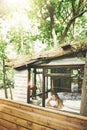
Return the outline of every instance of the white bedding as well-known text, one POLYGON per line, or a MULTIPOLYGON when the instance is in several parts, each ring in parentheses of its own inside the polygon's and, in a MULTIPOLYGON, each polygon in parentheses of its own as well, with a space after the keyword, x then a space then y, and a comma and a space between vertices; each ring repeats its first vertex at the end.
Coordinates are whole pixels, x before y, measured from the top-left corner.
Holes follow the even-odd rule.
POLYGON ((80 109, 81 99, 81 94, 79 93, 71 93, 65 92, 62 92, 58 93, 59 97, 63 100, 63 105, 62 110, 63 110, 67 111, 72 112, 80 113, 80 109))
POLYGON ((63 100, 63 105, 62 110, 73 112, 80 113, 80 106, 81 100, 75 100, 77 101, 73 100, 63 100))

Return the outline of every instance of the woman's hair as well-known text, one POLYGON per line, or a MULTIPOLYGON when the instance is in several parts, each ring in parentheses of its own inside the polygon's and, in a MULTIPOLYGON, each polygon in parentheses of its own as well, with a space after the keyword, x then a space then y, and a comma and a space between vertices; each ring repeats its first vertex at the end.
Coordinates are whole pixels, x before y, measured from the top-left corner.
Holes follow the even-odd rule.
POLYGON ((60 98, 57 93, 52 94, 55 95, 56 98, 58 102, 58 109, 61 109, 63 105, 63 100, 61 99, 60 98))

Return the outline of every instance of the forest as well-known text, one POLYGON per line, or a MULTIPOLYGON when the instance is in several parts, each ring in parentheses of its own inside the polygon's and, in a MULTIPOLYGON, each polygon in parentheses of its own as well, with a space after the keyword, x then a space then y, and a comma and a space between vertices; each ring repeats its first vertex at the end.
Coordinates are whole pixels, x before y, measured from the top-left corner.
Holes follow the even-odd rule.
POLYGON ((10 88, 11 100, 12 98, 12 88, 14 87, 14 83, 13 78, 14 72, 12 68, 5 67, 5 65, 8 59, 11 59, 20 57, 29 54, 33 54, 37 52, 42 51, 50 50, 53 48, 59 48, 61 45, 79 41, 79 45, 81 40, 82 41, 87 41, 87 1, 85 0, 0 0, 0 65, 0 89, 4 88, 5 96, 8 99, 7 88, 10 88))

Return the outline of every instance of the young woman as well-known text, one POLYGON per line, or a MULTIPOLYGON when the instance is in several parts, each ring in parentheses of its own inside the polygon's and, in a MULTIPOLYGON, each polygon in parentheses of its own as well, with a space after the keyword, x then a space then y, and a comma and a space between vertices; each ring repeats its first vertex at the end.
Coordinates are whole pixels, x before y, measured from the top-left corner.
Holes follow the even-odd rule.
POLYGON ((62 109, 63 104, 63 100, 61 100, 57 94, 53 94, 50 98, 48 98, 46 102, 46 106, 58 108, 59 110, 62 109))

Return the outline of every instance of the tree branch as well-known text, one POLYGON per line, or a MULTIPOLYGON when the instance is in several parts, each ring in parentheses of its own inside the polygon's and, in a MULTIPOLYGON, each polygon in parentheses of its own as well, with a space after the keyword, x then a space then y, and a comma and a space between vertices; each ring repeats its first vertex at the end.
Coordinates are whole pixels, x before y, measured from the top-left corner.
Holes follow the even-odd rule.
POLYGON ((72 21, 77 18, 82 16, 86 11, 87 13, 87 9, 83 11, 76 15, 77 16, 72 17, 71 21, 72 19, 72 21))
POLYGON ((77 15, 71 18, 71 19, 68 23, 62 36, 61 40, 61 44, 63 44, 68 31, 71 25, 75 20, 76 18, 81 17, 86 11, 87 13, 87 9, 81 12, 77 15))

